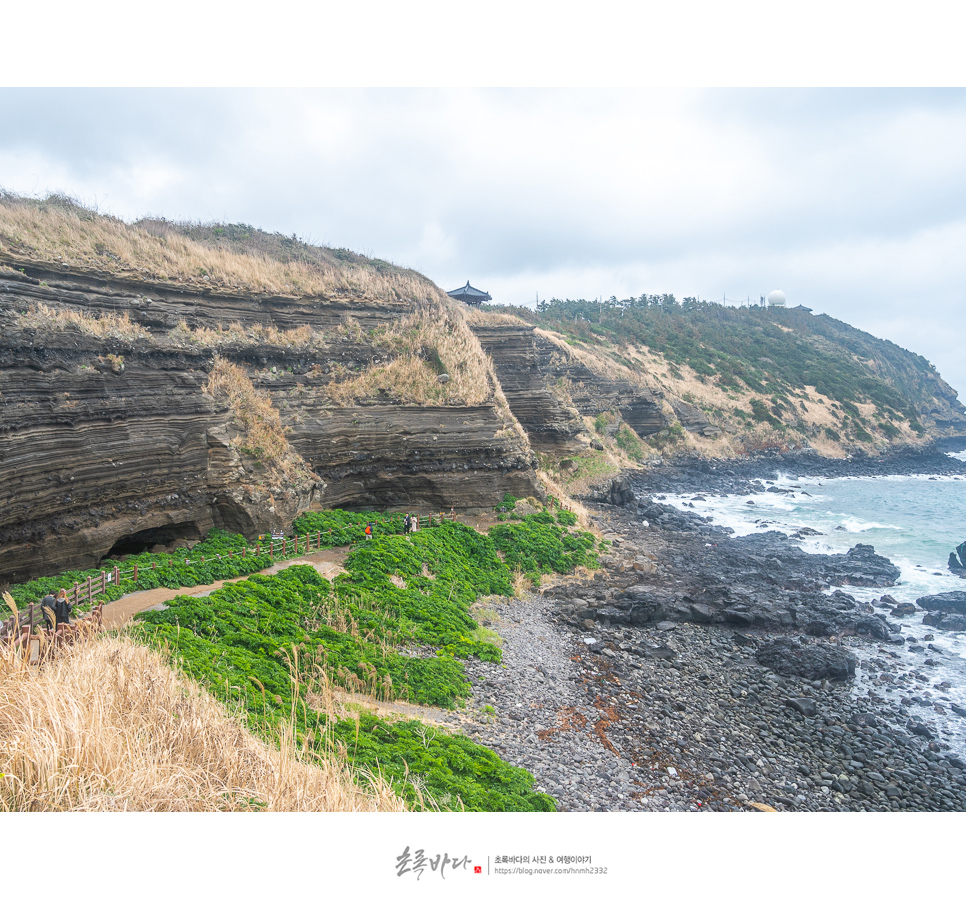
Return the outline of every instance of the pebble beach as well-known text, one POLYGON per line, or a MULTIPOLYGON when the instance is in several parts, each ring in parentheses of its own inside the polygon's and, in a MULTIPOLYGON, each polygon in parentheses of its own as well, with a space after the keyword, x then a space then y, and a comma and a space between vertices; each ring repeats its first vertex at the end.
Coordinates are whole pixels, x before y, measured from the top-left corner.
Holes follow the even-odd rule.
MULTIPOLYGON (((490 623, 503 642, 503 664, 471 661, 466 669, 475 691, 469 708, 453 718, 458 729, 534 775, 536 787, 556 798, 559 810, 568 812, 829 811, 958 811, 966 807, 966 764, 927 727, 922 717, 943 705, 943 692, 922 670, 903 666, 890 644, 861 636, 839 636, 834 643, 858 662, 858 679, 812 680, 779 674, 757 661, 756 651, 775 637, 789 639, 790 632, 686 621, 660 621, 634 625, 611 621, 608 615, 577 619, 551 586, 545 593, 491 605, 490 623), (879 691, 883 683, 902 690, 901 698, 887 698, 879 691)), ((636 528, 630 514, 597 506, 597 523, 622 542, 621 557, 604 560, 610 568, 584 579, 605 604, 607 579, 628 560, 655 559, 646 572, 652 578, 673 581, 677 574, 657 534, 636 528)), ((818 641, 792 635, 791 642, 818 641)))

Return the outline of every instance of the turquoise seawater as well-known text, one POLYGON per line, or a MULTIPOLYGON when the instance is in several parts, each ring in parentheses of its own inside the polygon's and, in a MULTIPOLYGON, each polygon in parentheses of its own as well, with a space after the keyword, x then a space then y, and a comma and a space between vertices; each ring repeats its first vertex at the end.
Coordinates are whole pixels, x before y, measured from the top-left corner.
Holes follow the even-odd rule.
MULTIPOLYGON (((913 601, 926 594, 966 590, 966 581, 948 572, 948 553, 966 540, 966 451, 951 455, 963 461, 963 473, 939 477, 924 475, 825 479, 776 475, 763 483, 790 491, 781 493, 764 491, 751 495, 709 496, 693 493, 665 496, 663 503, 711 518, 714 523, 734 528, 735 536, 771 529, 790 534, 807 527, 820 533, 799 541, 805 552, 843 553, 857 543, 871 544, 902 570, 899 584, 889 589, 842 588, 858 599, 871 602, 887 592, 899 601, 913 601)), ((955 750, 966 751, 966 720, 948 711, 950 701, 966 708, 966 634, 944 632, 922 624, 920 616, 889 621, 902 624, 902 634, 934 648, 922 653, 896 646, 904 665, 928 674, 929 680, 921 684, 927 699, 947 708, 947 715, 935 710, 928 714, 955 750), (929 655, 939 664, 925 668, 922 660, 929 655), (944 680, 954 685, 950 690, 936 690, 944 680)), ((860 669, 854 692, 869 692, 860 669)), ((913 714, 924 717, 919 708, 913 714)))

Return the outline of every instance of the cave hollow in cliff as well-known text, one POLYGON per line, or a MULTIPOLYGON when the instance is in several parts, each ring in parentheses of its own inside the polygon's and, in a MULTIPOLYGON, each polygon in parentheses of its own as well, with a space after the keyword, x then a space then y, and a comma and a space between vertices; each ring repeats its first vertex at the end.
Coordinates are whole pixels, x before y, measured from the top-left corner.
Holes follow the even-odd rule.
POLYGON ((198 525, 191 521, 182 523, 172 524, 147 529, 124 535, 114 543, 104 558, 115 558, 126 555, 132 555, 157 549, 172 550, 188 544, 200 541, 203 535, 198 525))

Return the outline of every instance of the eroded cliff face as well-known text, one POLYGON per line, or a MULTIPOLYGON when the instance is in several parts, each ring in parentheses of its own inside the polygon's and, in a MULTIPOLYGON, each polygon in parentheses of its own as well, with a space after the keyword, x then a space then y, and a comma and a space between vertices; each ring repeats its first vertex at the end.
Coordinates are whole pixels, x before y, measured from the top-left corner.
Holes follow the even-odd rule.
POLYGON ((184 324, 191 327, 214 328, 238 323, 246 327, 261 325, 287 330, 307 325, 320 331, 335 330, 349 317, 365 331, 412 310, 412 304, 373 304, 352 299, 340 300, 272 295, 235 294, 201 288, 115 278, 103 272, 76 272, 67 267, 18 260, 9 257, 2 260, 11 270, 0 275, 0 307, 21 310, 38 303, 56 309, 71 309, 105 314, 126 315, 134 322, 154 332, 168 332, 184 324))
POLYGON ((275 495, 261 488, 233 445, 230 414, 203 391, 213 362, 211 352, 87 336, 77 332, 12 328, 8 324, 0 341, 0 578, 11 581, 47 572, 92 566, 113 550, 136 549, 198 539, 215 525, 255 534, 309 503, 315 488, 275 495))
POLYGON ((177 292, 170 288, 55 272, 47 265, 40 270, 0 274, 0 434, 0 583, 97 564, 110 554, 199 539, 215 525, 250 535, 284 525, 310 507, 396 508, 415 511, 493 508, 508 491, 519 496, 542 495, 533 472, 536 462, 525 436, 495 392, 480 405, 449 404, 433 405, 410 405, 381 390, 335 401, 329 385, 363 375, 393 357, 366 330, 383 328, 400 314, 393 307, 177 292), (229 407, 230 399, 211 385, 215 361, 227 361, 244 372, 259 397, 267 397, 285 425, 283 449, 293 448, 298 460, 285 466, 291 477, 268 469, 260 448, 247 446, 245 426, 229 407), (274 345, 243 333, 254 327, 284 330, 308 327, 326 335, 294 344, 274 345), (244 332, 204 338, 201 332, 234 324, 244 332), (76 318, 81 314, 102 317, 93 332, 76 318))
POLYGON ((495 398, 481 405, 405 405, 391 395, 378 391, 343 406, 333 401, 329 386, 360 371, 388 363, 391 357, 385 350, 341 336, 329 346, 289 350, 244 346, 224 348, 222 354, 247 369, 257 390, 270 396, 288 429, 288 440, 320 478, 325 491, 319 502, 323 507, 386 508, 393 510, 490 510, 508 492, 518 496, 542 496, 533 474, 537 460, 514 424, 515 419, 498 405, 495 398))
POLYGON ((674 420, 665 411, 661 394, 618 377, 596 372, 586 364, 573 358, 568 352, 534 327, 511 325, 473 325, 473 329, 491 358, 510 407, 526 431, 534 448, 545 452, 562 454, 575 451, 587 445, 587 429, 581 417, 594 417, 604 412, 615 412, 641 437, 652 435, 667 427, 674 420))

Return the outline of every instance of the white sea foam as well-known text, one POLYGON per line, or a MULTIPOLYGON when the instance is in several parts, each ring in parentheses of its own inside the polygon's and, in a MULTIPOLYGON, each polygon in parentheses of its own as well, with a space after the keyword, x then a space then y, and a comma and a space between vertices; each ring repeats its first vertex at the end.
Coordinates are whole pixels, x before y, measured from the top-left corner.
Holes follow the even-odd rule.
POLYGON ((850 516, 843 519, 838 526, 850 533, 864 533, 873 530, 903 530, 900 526, 872 521, 864 521, 850 516))

